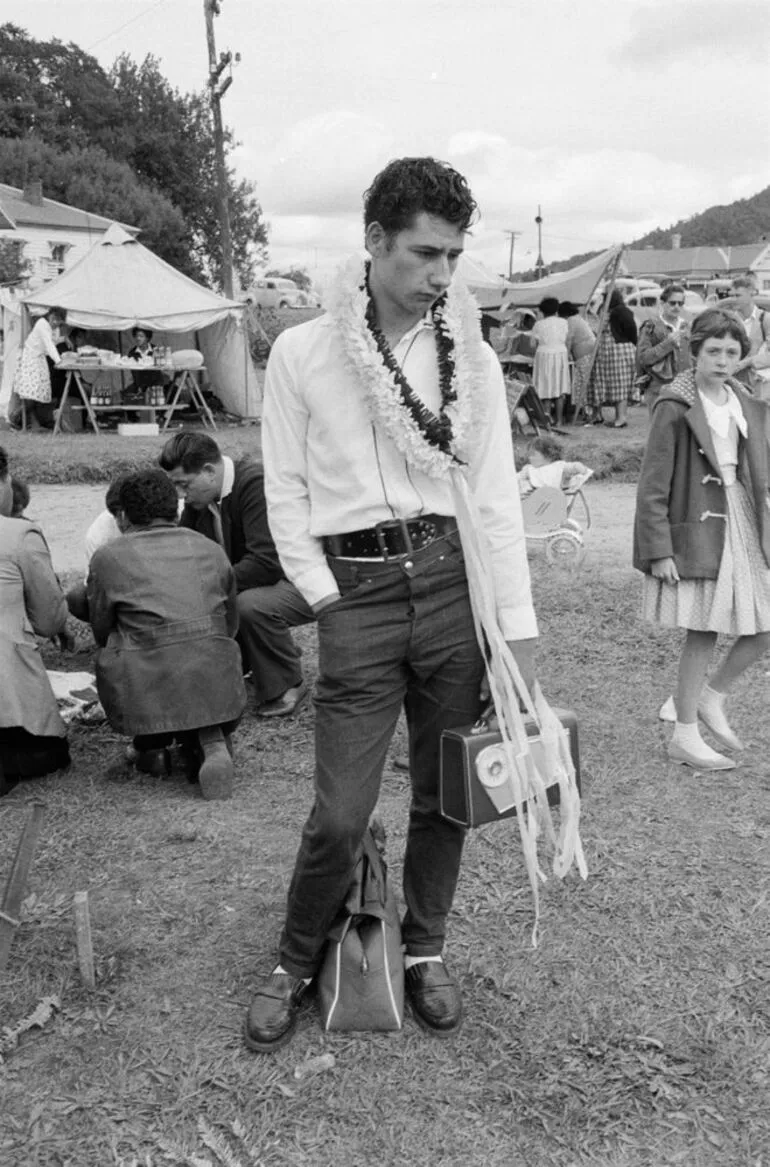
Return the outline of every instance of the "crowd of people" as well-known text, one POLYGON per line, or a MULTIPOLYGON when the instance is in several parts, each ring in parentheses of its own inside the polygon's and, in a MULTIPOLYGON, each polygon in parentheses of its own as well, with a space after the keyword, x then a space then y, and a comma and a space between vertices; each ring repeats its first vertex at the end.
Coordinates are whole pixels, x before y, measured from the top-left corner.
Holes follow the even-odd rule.
MULTIPOLYGON (((504 328, 499 355, 510 372, 530 378, 547 419, 558 428, 578 419, 584 426, 608 424, 620 429, 628 425, 628 406, 643 403, 649 412, 661 389, 690 367, 690 322, 684 313, 685 287, 672 281, 660 292, 659 311, 638 324, 619 287, 610 289, 595 312, 581 313, 576 304, 549 296, 542 298, 536 311, 519 309, 513 327, 504 328), (605 409, 613 409, 611 420, 606 418, 605 409)), ((764 380, 763 370, 770 368, 770 315, 756 305, 756 284, 752 276, 738 276, 732 282, 731 301, 735 314, 742 322, 750 345, 747 353, 740 361, 734 377, 757 395, 770 397, 770 380, 764 380)))
MULTIPOLYGON (((296 857, 275 964, 260 977, 243 1026, 247 1047, 268 1054, 292 1040, 300 1002, 318 971, 330 927, 347 892, 379 791, 386 755, 402 710, 408 726, 411 796, 403 871, 405 984, 416 1021, 436 1036, 454 1035, 463 1021, 463 997, 443 953, 466 831, 439 813, 439 745, 442 731, 475 722, 482 710, 487 648, 477 632, 461 517, 467 494, 476 508, 499 630, 529 692, 534 685, 537 629, 502 370, 493 350, 483 343, 473 302, 451 280, 477 207, 463 175, 429 157, 392 161, 374 180, 364 200, 365 263, 356 259, 340 273, 325 314, 281 334, 271 352, 265 382, 262 467, 250 458, 235 462, 205 433, 181 430, 162 449, 158 464, 111 483, 104 511, 88 533, 88 578, 63 595, 39 525, 13 516, 13 494, 7 456, 0 450, 0 666, 9 679, 0 711, 0 788, 69 763, 67 739, 35 640, 64 633, 69 611, 94 629, 98 693, 114 730, 131 737, 131 758, 140 769, 162 778, 177 762, 206 799, 229 798, 233 791, 233 730, 248 704, 245 677, 251 678, 258 717, 291 717, 308 694, 291 628, 317 621, 319 675, 315 692, 315 794, 296 857)), ((652 426, 639 482, 633 563, 644 574, 642 615, 660 625, 685 629, 669 758, 701 770, 730 768, 741 745, 725 712, 725 696, 736 679, 770 645, 770 510, 768 506, 768 407, 735 375, 759 367, 746 324, 730 312, 706 310, 684 332, 676 288, 663 301, 660 321, 643 330, 641 355, 621 296, 611 295, 597 378, 585 386, 587 407, 615 406, 614 426, 624 426, 628 387, 640 359, 650 378, 645 390, 652 426), (738 639, 706 684, 709 660, 720 632, 738 639), (726 753, 713 750, 700 735, 702 723, 726 753)), ((577 371, 590 341, 573 306, 545 300, 531 336, 536 383, 555 406, 568 395, 570 351, 577 371)), ((534 445, 521 489, 562 482, 570 467, 557 443, 534 445)))

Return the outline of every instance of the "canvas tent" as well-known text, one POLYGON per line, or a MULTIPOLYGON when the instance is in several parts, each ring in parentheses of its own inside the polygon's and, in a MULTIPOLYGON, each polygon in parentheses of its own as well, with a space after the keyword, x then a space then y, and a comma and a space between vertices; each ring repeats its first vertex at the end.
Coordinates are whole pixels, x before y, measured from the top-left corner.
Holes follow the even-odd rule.
POLYGON ((519 307, 536 307, 545 296, 553 296, 560 300, 568 300, 580 306, 587 304, 605 273, 616 261, 623 249, 621 245, 617 245, 586 262, 570 270, 557 273, 540 280, 526 283, 509 284, 503 303, 503 309, 519 307))
POLYGON ((506 295, 506 291, 511 285, 503 278, 487 271, 480 262, 464 252, 460 256, 454 278, 464 283, 472 293, 482 309, 499 309, 506 295))
POLYGON ((244 305, 224 298, 191 280, 163 261, 114 223, 88 253, 61 276, 22 297, 25 333, 29 324, 29 314, 55 306, 66 308, 68 324, 95 330, 124 331, 136 325, 150 329, 173 348, 198 348, 203 354, 209 384, 228 411, 240 416, 256 416, 259 411, 260 390, 251 359, 243 317, 244 305))

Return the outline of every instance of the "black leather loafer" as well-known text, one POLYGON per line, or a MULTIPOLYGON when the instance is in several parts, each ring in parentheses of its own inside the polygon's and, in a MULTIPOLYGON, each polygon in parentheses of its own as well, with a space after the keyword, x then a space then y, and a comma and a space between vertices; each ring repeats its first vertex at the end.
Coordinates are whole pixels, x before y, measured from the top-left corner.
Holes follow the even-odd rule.
POLYGON ((151 776, 165 778, 171 774, 171 761, 169 752, 166 748, 141 752, 138 752, 135 761, 135 765, 138 770, 151 776))
POLYGON ((463 1007, 460 987, 442 962, 428 961, 411 966, 405 973, 405 989, 411 1004, 414 1017, 419 1025, 438 1036, 450 1036, 459 1029, 463 1018, 463 1007))
POLYGON ((251 1049, 258 1052, 271 1052, 289 1043, 296 1028, 298 1006, 308 987, 302 979, 281 973, 272 973, 262 979, 246 1015, 243 1031, 245 1043, 251 1049))

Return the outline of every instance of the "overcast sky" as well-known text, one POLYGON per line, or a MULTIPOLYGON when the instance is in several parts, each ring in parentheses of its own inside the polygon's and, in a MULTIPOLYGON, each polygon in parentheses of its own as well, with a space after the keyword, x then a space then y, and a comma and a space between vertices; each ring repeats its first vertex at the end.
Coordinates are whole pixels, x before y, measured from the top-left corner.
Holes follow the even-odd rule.
MULTIPOLYGON (((271 263, 281 267, 297 261, 319 277, 361 244, 360 195, 378 169, 394 156, 429 153, 451 162, 468 177, 482 213, 467 250, 496 272, 508 271, 509 230, 515 230, 514 269, 533 265, 538 251, 535 216, 542 205, 544 261, 634 238, 713 205, 752 195, 770 184, 770 2, 766 0, 222 0, 215 26, 217 49, 239 51, 242 58, 223 102, 224 117, 241 144, 235 156, 239 173, 255 182, 270 230, 271 263)), ((140 61, 151 52, 172 84, 184 92, 204 86, 208 67, 203 0, 4 0, 1 14, 39 39, 72 40, 107 66, 123 51, 140 61)))

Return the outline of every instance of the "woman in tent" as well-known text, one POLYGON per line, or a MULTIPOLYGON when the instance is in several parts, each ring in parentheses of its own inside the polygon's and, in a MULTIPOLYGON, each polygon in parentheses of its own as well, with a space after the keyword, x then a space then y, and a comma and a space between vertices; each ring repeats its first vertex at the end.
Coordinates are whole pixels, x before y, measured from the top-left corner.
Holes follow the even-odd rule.
POLYGON ((14 388, 17 395, 25 404, 28 422, 31 429, 51 428, 53 424, 51 407, 52 389, 49 361, 56 366, 61 362, 61 355, 56 346, 54 330, 58 331, 66 323, 66 311, 60 308, 52 308, 37 320, 23 346, 16 373, 14 388))

